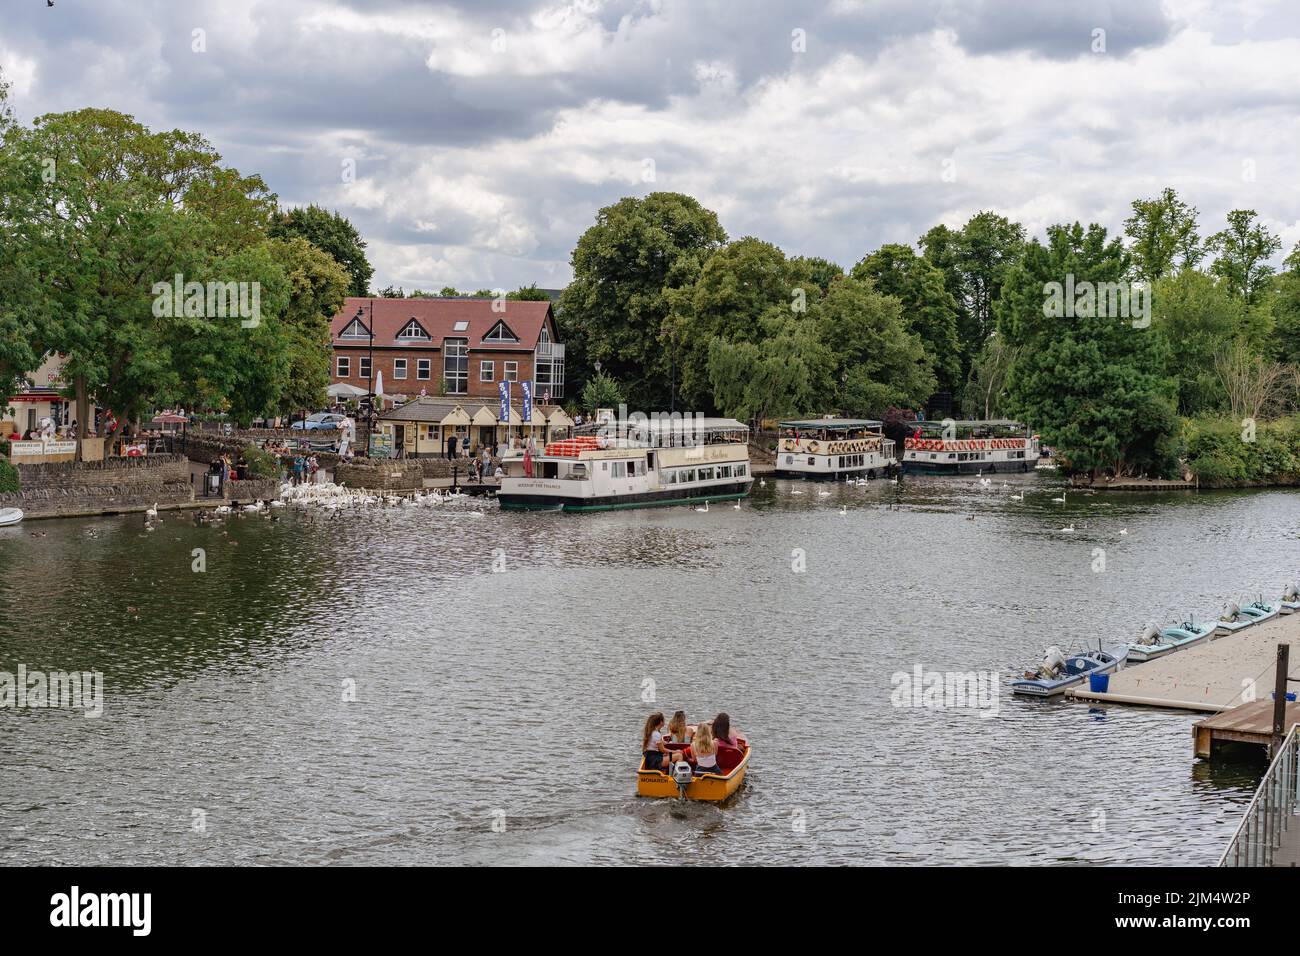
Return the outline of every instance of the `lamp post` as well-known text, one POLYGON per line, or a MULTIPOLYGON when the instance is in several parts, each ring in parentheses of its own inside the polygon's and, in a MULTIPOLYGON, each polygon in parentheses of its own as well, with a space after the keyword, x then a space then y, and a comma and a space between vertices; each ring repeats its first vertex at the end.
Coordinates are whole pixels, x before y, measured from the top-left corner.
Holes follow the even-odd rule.
MULTIPOLYGON (((369 321, 367 325, 369 336, 368 374, 367 378, 368 388, 367 395, 368 399, 367 412, 368 436, 373 429, 375 421, 374 396, 373 384, 374 376, 373 358, 374 334, 373 299, 369 299, 369 321)), ((360 321, 365 313, 365 308, 359 307, 355 318, 360 321)))

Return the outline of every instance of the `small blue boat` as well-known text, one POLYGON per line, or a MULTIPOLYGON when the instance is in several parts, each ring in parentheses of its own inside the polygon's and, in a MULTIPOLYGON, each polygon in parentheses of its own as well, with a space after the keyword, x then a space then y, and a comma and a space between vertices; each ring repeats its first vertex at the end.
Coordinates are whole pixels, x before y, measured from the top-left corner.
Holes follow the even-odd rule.
POLYGON ((1204 622, 1198 623, 1194 620, 1159 628, 1154 624, 1150 624, 1140 639, 1129 644, 1128 659, 1129 663, 1138 663, 1156 659, 1210 638, 1216 631, 1216 622, 1204 622))
POLYGON ((1056 646, 1048 648, 1043 663, 1033 672, 1026 672, 1024 678, 1011 682, 1013 693, 1036 697, 1050 697, 1060 695, 1068 688, 1080 683, 1092 674, 1109 674, 1122 668, 1127 658, 1129 646, 1126 642, 1107 649, 1086 650, 1065 657, 1056 646))
POLYGON ((1259 600, 1242 608, 1235 603, 1228 604, 1222 617, 1217 623, 1216 634, 1222 636, 1237 632, 1278 615, 1281 608, 1280 603, 1269 603, 1259 600))

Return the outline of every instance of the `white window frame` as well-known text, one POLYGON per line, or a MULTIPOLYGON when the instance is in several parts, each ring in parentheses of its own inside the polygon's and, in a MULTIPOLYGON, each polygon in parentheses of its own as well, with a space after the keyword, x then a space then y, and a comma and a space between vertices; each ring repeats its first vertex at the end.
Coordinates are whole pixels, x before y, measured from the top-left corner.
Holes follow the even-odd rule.
POLYGON ((505 380, 513 383, 518 381, 518 361, 503 361, 503 375, 505 380))
POLYGON ((369 340, 370 336, 368 327, 359 318, 355 318, 340 332, 339 339, 358 340, 369 340), (351 331, 355 328, 361 331, 351 331))
POLYGON ((368 380, 372 377, 373 371, 372 362, 370 356, 358 356, 358 376, 363 379, 368 380))
POLYGON ((422 358, 417 360, 417 380, 426 381, 431 379, 431 359, 422 358))
POLYGON ((350 356, 342 355, 336 357, 336 377, 343 378, 351 377, 351 371, 350 356))
POLYGON ((480 360, 480 373, 479 382, 493 382, 495 379, 495 360, 480 360))
POLYGON ((393 377, 396 380, 405 380, 408 375, 408 360, 404 358, 394 358, 393 377))
POLYGON ((395 338, 400 341, 432 341, 431 337, 413 316, 398 334, 395 338), (414 327, 414 332, 409 331, 414 327))

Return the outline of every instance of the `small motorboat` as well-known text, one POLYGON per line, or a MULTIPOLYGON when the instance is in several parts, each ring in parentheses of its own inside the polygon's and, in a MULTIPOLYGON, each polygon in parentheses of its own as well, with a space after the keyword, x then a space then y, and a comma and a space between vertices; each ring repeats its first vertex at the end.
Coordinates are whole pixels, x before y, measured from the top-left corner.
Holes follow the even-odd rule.
POLYGON ((0 510, 0 527, 14 525, 20 522, 24 518, 24 513, 21 509, 15 508, 4 508, 0 510))
POLYGON ((1280 613, 1281 603, 1271 604, 1258 600, 1243 608, 1234 602, 1227 605, 1221 618, 1217 623, 1216 636, 1222 636, 1232 634, 1276 616, 1280 613))
POLYGON ((1279 603, 1279 610, 1281 614, 1290 614, 1300 610, 1300 584, 1293 583, 1286 587, 1279 603))
POLYGON ((1215 622, 1204 622, 1198 623, 1193 620, 1160 628, 1153 623, 1149 625, 1140 639, 1129 644, 1128 663, 1138 663, 1156 659, 1209 638, 1215 633, 1216 626, 1215 622))
POLYGON ((720 746, 717 755, 718 773, 695 774, 687 743, 667 744, 670 750, 683 751, 686 759, 674 761, 667 770, 646 769, 644 755, 638 770, 637 791, 639 796, 655 798, 675 798, 715 802, 728 799, 743 783, 751 751, 748 741, 739 737, 740 748, 720 746))
POLYGON ((1050 697, 1062 694, 1067 688, 1080 683, 1091 674, 1108 674, 1124 667, 1130 646, 1125 642, 1106 649, 1086 650, 1066 657, 1056 646, 1048 648, 1043 661, 1035 671, 1025 673, 1023 678, 1012 682, 1013 693, 1036 697, 1050 697))

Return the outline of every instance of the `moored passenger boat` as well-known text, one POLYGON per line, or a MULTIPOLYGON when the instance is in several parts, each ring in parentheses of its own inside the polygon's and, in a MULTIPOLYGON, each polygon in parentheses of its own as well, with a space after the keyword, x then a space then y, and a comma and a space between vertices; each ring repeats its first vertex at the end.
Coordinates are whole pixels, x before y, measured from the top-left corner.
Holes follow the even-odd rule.
POLYGON ((747 426, 729 418, 674 418, 670 421, 663 419, 643 420, 633 424, 601 425, 572 438, 551 442, 535 458, 517 453, 503 458, 504 474, 497 497, 502 509, 588 511, 693 504, 744 498, 751 488, 747 426))
POLYGON ((912 436, 906 439, 902 463, 902 472, 912 474, 986 474, 1029 471, 1035 468, 1040 454, 1039 440, 1022 423, 1006 420, 974 421, 918 422, 912 436))
POLYGON ((876 420, 824 418, 817 419, 784 421, 780 423, 775 472, 778 477, 798 477, 816 479, 832 479, 851 476, 864 476, 871 479, 888 474, 897 467, 894 441, 883 436, 881 422, 876 420))

